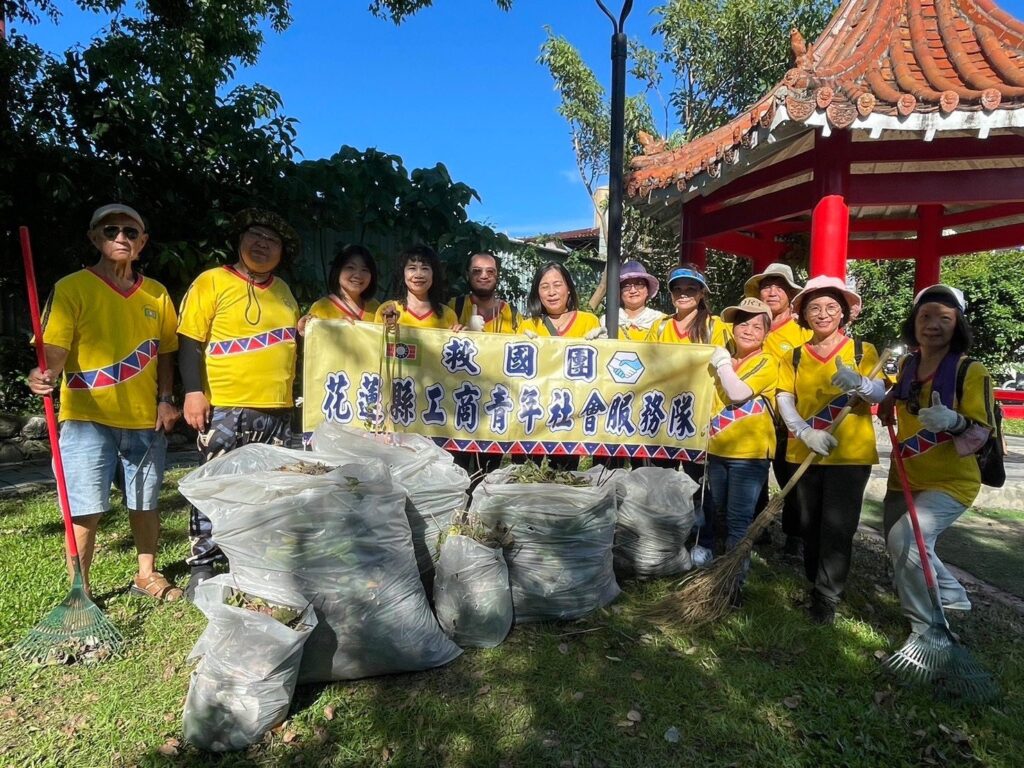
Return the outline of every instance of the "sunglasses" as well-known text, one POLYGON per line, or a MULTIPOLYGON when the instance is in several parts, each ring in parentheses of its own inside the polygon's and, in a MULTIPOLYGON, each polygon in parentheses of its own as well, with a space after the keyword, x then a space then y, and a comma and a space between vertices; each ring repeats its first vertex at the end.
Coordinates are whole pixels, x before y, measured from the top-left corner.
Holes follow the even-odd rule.
POLYGON ((498 271, 494 268, 472 268, 470 271, 471 274, 475 276, 496 276, 498 271))
POLYGON ((115 241, 122 232, 128 240, 133 242, 139 238, 141 232, 137 227, 129 226, 122 227, 115 225, 106 225, 100 230, 104 238, 109 241, 115 241))

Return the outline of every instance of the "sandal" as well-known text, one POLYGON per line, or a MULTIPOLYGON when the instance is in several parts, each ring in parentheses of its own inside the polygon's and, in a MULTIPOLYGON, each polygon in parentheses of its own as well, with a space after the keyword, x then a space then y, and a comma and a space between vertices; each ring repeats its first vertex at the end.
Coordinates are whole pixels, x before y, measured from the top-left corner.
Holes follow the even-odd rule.
POLYGON ((173 602, 180 600, 184 594, 182 590, 171 583, 159 571, 153 571, 151 575, 144 580, 141 579, 139 573, 135 575, 130 591, 133 594, 146 597, 150 597, 158 601, 173 602))

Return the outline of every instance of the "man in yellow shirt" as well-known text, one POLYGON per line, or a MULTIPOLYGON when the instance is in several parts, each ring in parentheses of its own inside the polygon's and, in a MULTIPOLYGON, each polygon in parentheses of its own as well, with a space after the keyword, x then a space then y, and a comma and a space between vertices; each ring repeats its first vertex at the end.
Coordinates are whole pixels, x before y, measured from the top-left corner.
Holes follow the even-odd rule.
POLYGON ((498 296, 496 291, 501 275, 501 265, 499 257, 489 252, 478 252, 471 257, 467 272, 467 278, 470 290, 468 294, 453 298, 448 305, 458 317, 458 323, 468 330, 481 330, 485 332, 510 334, 514 333, 519 321, 518 313, 512 306, 498 296))
POLYGON ((172 429, 180 415, 172 400, 173 356, 178 347, 173 303, 163 285, 136 272, 134 266, 149 238, 141 215, 128 205, 108 204, 93 212, 87 236, 100 255, 96 263, 58 281, 50 298, 43 321, 46 370, 33 369, 28 376, 29 386, 35 394, 50 395, 62 373, 59 416, 62 426, 59 439, 81 567, 87 591, 97 529, 101 516, 109 510, 110 488, 120 465, 124 479, 124 499, 138 556, 138 570, 130 591, 164 601, 179 600, 183 593, 154 568, 160 524, 157 508, 167 446, 164 433, 172 429))
MULTIPOLYGON (((195 279, 182 301, 178 331, 181 344, 180 367, 185 390, 184 417, 199 434, 198 447, 205 462, 248 443, 286 445, 291 438, 292 390, 295 372, 298 306, 288 286, 273 274, 284 259, 297 255, 300 243, 297 233, 279 215, 266 211, 248 208, 234 217, 232 227, 239 255, 235 264, 206 270, 195 279)), ((185 596, 191 600, 198 584, 214 575, 214 564, 227 561, 214 541, 210 520, 194 507, 190 513, 191 577, 185 596)))

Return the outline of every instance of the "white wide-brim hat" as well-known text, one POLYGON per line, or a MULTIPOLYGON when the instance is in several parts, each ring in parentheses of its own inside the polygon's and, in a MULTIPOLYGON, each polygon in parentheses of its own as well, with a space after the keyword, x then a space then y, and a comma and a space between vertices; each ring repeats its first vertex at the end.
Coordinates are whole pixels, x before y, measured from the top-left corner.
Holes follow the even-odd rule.
POLYGON ((775 277, 783 279, 790 287, 794 291, 798 292, 803 288, 795 281, 792 269, 789 265, 782 263, 772 263, 766 268, 764 272, 754 275, 744 283, 744 295, 750 297, 759 298, 760 284, 763 279, 770 277, 775 277))
POLYGON ((792 298, 792 305, 795 313, 799 315, 802 311, 802 304, 805 297, 814 292, 826 289, 834 290, 842 295, 849 307, 850 320, 854 319, 860 314, 862 307, 862 301, 860 296, 846 286, 845 282, 836 277, 828 276, 819 276, 809 279, 803 289, 792 298))

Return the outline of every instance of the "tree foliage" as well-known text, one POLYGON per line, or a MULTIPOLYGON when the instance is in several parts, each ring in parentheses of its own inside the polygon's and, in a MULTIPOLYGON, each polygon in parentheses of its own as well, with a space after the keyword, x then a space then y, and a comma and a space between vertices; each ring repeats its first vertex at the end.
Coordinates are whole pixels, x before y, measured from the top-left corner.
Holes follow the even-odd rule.
MULTIPOLYGON (((1006 275, 1024 275, 1024 253, 1018 250, 975 254, 943 260, 940 280, 963 290, 968 304, 967 316, 974 334, 974 343, 970 354, 986 364, 995 372, 1014 365, 1019 367, 1024 356, 1024 325, 1019 321, 1024 312, 1024 283, 1020 280, 1007 280, 1006 275)), ((914 263, 904 260, 851 262, 849 270, 864 301, 864 311, 853 327, 855 334, 881 347, 898 342, 901 326, 911 309, 914 292, 914 263)))
MULTIPOLYGON (((433 0, 372 0, 369 8, 372 13, 378 17, 390 20, 395 24, 399 24, 406 19, 421 10, 433 6, 433 0)), ((507 11, 512 7, 512 0, 493 0, 500 9, 507 11)))

